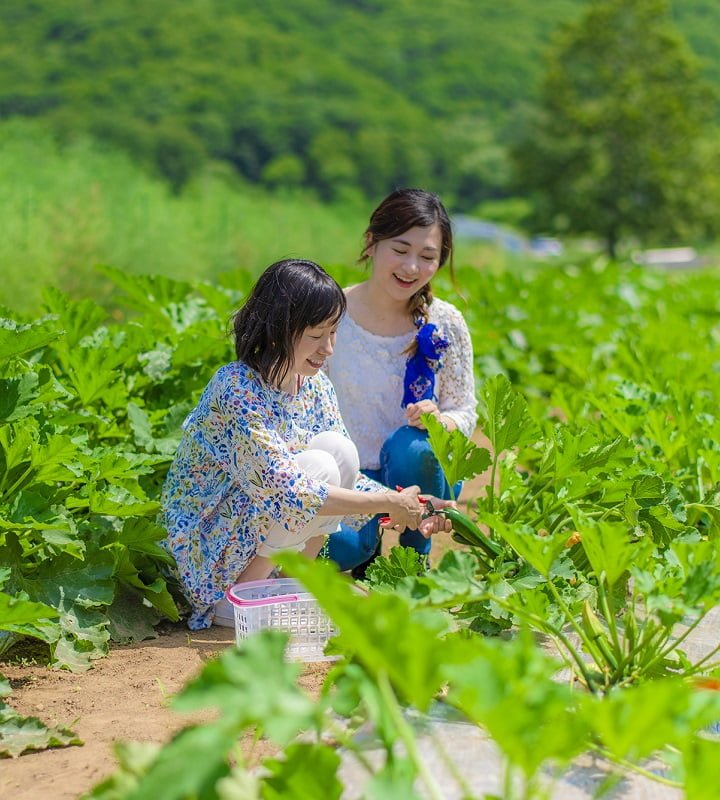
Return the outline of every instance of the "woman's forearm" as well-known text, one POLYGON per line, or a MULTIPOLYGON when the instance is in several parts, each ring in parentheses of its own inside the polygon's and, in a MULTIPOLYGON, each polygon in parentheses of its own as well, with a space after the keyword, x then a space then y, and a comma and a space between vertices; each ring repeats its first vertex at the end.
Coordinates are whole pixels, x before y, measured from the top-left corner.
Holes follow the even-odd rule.
POLYGON ((392 497, 393 493, 389 491, 381 492, 365 492, 329 485, 327 498, 317 513, 322 516, 346 516, 389 513, 393 507, 392 497))

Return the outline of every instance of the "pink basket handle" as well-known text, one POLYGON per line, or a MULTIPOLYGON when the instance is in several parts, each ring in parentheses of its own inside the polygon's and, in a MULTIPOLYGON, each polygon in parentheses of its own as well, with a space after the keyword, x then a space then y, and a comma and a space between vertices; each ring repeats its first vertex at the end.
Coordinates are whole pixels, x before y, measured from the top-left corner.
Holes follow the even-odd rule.
POLYGON ((285 602, 295 602, 299 600, 299 595, 278 595, 252 600, 243 600, 227 594, 228 601, 232 604, 239 607, 255 607, 285 602))
MULTIPOLYGON (((235 597, 232 593, 234 586, 228 589, 225 596, 228 601, 235 606, 244 607, 255 607, 285 602, 297 602, 300 597, 296 594, 290 594, 274 595, 260 598, 253 600, 246 600, 235 597)), ((268 582, 264 580, 252 581, 242 584, 243 588, 255 588, 267 586, 268 582)))

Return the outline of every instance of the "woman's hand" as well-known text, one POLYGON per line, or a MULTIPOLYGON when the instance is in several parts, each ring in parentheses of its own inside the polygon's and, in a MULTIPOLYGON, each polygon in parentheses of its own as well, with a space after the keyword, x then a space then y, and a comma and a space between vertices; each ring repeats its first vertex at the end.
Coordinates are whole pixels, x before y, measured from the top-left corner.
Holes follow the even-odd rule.
MULTIPOLYGON (((440 532, 452 532, 452 522, 441 514, 436 514, 422 519, 418 529, 425 538, 440 532)), ((456 508, 458 504, 454 501, 446 500, 430 496, 420 498, 421 502, 431 501, 433 509, 439 510, 449 507, 456 508)))
POLYGON ((416 529, 426 538, 440 532, 451 532, 453 523, 442 515, 437 514, 429 517, 424 517, 425 511, 425 504, 429 499, 436 510, 448 507, 457 507, 456 502, 433 497, 419 497, 419 487, 413 486, 402 490, 396 495, 389 495, 395 498, 397 509, 393 508, 388 516, 381 519, 380 524, 382 528, 393 529, 401 533, 407 528, 416 529))
POLYGON ((419 486, 411 486, 394 493, 390 492, 383 497, 387 501, 388 511, 386 517, 381 518, 380 523, 381 527, 396 530, 401 533, 406 529, 417 529, 421 522, 424 511, 424 506, 418 498, 419 486))
POLYGON ((428 399, 414 403, 410 403, 406 405, 405 413, 408 425, 414 427, 424 430, 425 428, 420 419, 421 415, 427 413, 432 415, 440 421, 440 411, 436 403, 428 399))

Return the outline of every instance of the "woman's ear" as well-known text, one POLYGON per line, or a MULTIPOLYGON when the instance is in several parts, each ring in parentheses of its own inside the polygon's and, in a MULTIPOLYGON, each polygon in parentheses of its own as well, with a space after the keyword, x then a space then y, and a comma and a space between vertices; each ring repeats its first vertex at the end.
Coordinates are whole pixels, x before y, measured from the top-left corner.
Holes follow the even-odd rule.
POLYGON ((371 232, 367 231, 364 236, 365 244, 362 255, 365 257, 372 257, 374 247, 376 243, 373 237, 371 232))

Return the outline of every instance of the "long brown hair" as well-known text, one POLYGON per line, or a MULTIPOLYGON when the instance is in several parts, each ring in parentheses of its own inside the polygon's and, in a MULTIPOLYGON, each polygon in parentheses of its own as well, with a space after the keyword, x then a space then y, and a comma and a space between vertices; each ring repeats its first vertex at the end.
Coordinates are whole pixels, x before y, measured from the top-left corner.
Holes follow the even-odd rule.
POLYGON ((346 298, 339 284, 318 265, 312 261, 297 259, 286 259, 274 263, 265 270, 257 281, 244 305, 234 314, 233 321, 236 357, 259 373, 264 380, 275 387, 280 386, 292 365, 295 345, 306 328, 340 320, 346 309, 346 298))
MULTIPOLYGON (((370 257, 368 251, 370 247, 379 241, 396 237, 414 227, 429 227, 437 223, 440 227, 442 239, 438 265, 442 268, 447 261, 452 275, 453 269, 452 264, 453 242, 452 228, 448 213, 437 195, 421 189, 405 188, 396 190, 386 197, 372 213, 365 233, 366 245, 359 259, 359 263, 367 262, 370 257)), ((409 303, 409 310, 414 319, 420 317, 424 322, 428 321, 429 307, 433 299, 432 289, 429 282, 411 297, 409 303)))

